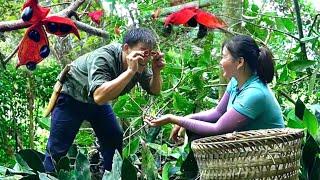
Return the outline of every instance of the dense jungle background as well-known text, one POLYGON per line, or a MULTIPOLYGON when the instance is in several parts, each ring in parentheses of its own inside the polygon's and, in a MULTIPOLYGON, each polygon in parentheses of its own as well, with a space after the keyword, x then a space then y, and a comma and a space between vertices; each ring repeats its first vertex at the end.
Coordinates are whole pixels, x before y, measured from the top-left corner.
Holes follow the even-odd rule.
POLYGON ((79 40, 73 35, 62 37, 48 35, 51 54, 39 64, 34 71, 30 71, 24 66, 17 68, 17 48, 27 29, 16 20, 21 19, 21 10, 24 0, 9 1, 0 0, 0 59, 1 63, 0 78, 0 179, 100 179, 103 175, 103 179, 149 179, 181 179, 188 178, 183 169, 194 168, 183 162, 189 150, 185 142, 178 146, 169 140, 172 125, 154 128, 146 126, 143 120, 144 115, 159 116, 167 113, 185 115, 214 107, 228 82, 221 77, 219 62, 221 55, 221 44, 227 38, 235 34, 244 34, 251 35, 262 45, 268 46, 274 54, 276 65, 276 77, 271 86, 281 106, 287 127, 306 129, 303 146, 300 174, 300 179, 320 179, 320 138, 319 134, 320 108, 320 40, 320 14, 319 1, 295 0, 203 0, 196 1, 180 0, 138 0, 134 1, 122 0, 39 0, 40 4, 51 8, 51 13, 58 13, 68 8, 75 3, 80 4, 68 13, 78 26, 81 39, 79 40), (41 163, 50 129, 50 119, 42 115, 51 94, 58 75, 65 65, 71 62, 81 55, 112 42, 121 42, 123 34, 131 26, 142 26, 151 28, 157 35, 158 49, 165 53, 166 66, 162 72, 163 86, 161 96, 150 96, 139 88, 135 88, 131 93, 120 97, 113 102, 113 108, 124 130, 124 148, 122 157, 118 154, 114 157, 113 171, 109 173, 100 172, 101 158, 98 152, 99 146, 89 123, 83 124, 68 155, 59 161, 56 174, 46 174, 41 163), (163 27, 165 16, 191 4, 222 18, 228 25, 224 30, 210 30, 204 38, 197 38, 198 27, 173 26, 172 34, 167 34, 163 27), (100 17, 92 17, 102 11, 104 15, 100 17))

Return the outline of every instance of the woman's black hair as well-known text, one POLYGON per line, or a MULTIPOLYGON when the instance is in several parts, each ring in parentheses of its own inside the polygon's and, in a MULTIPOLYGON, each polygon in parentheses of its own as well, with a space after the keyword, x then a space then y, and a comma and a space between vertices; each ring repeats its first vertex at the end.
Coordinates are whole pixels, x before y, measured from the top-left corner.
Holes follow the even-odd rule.
POLYGON ((271 83, 275 72, 274 67, 274 63, 273 56, 271 52, 268 48, 264 47, 259 48, 256 42, 252 37, 245 35, 237 35, 228 40, 227 40, 223 43, 222 48, 226 47, 227 49, 231 54, 234 59, 240 58, 241 56, 248 65, 252 72, 256 72, 262 82, 266 83, 271 83))
POLYGON ((142 43, 146 45, 151 49, 155 48, 156 42, 155 34, 149 29, 141 27, 139 28, 133 27, 128 30, 124 36, 123 40, 123 44, 128 44, 131 48, 139 43, 142 43))

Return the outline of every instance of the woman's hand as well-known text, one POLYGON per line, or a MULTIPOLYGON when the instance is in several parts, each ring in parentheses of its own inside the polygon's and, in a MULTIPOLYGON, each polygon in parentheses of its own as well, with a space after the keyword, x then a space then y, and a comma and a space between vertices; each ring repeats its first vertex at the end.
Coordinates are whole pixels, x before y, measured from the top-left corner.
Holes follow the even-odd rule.
POLYGON ((185 128, 182 127, 178 125, 174 125, 173 129, 172 130, 170 135, 170 139, 177 143, 181 142, 183 139, 185 132, 185 128))
POLYGON ((145 123, 146 122, 151 126, 153 127, 160 126, 170 123, 172 123, 176 124, 178 120, 178 117, 174 115, 170 114, 166 114, 168 115, 164 115, 157 119, 145 119, 145 123))

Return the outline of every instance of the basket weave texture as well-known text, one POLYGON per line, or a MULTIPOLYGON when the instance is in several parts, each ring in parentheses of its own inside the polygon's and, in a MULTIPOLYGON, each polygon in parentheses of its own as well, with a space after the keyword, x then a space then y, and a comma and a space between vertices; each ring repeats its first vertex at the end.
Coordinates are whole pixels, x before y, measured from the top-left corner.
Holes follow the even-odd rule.
POLYGON ((198 165, 201 179, 238 179, 273 179, 298 179, 300 165, 301 151, 301 145, 304 134, 303 130, 299 129, 284 128, 278 129, 271 129, 244 131, 209 137, 194 140, 191 145, 193 151, 198 165))

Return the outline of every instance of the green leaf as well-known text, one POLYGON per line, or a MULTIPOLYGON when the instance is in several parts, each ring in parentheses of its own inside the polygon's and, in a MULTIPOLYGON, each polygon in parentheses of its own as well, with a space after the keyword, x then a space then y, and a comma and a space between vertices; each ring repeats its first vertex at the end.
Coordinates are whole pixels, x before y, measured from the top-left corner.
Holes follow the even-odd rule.
POLYGON ((120 154, 116 149, 115 155, 114 153, 112 168, 111 172, 107 171, 104 174, 102 180, 110 180, 121 179, 122 164, 123 162, 120 154))
POLYGON ((76 172, 76 178, 80 180, 86 180, 91 179, 91 176, 89 162, 86 156, 80 152, 79 152, 76 158, 75 168, 76 172))
POLYGON ((121 112, 121 111, 125 105, 129 100, 129 97, 127 96, 120 96, 116 102, 113 106, 113 109, 115 113, 121 112))
POLYGON ((318 132, 318 121, 314 114, 313 114, 307 109, 305 109, 304 113, 303 120, 306 125, 308 130, 313 137, 317 137, 316 136, 318 132))
POLYGON ((28 165, 33 171, 38 172, 45 172, 44 166, 43 163, 44 155, 39 152, 36 151, 31 149, 26 149, 24 150, 20 150, 18 153, 28 165))
POLYGON ((304 43, 312 41, 314 41, 318 40, 318 39, 320 36, 316 36, 314 37, 305 37, 301 39, 300 38, 300 42, 304 43))
POLYGON ((192 179, 196 178, 196 177, 198 173, 198 168, 195 157, 194 158, 194 154, 193 151, 190 151, 187 156, 185 160, 183 162, 181 166, 181 170, 183 174, 184 178, 188 179, 192 179))
POLYGON ((310 179, 319 180, 320 178, 320 157, 315 157, 314 165, 311 171, 310 175, 310 179))
POLYGON ((123 180, 137 180, 137 171, 133 164, 128 159, 124 159, 123 162, 122 167, 122 171, 121 176, 123 180))
POLYGON ((156 139, 156 138, 160 132, 160 131, 162 127, 150 127, 148 130, 147 137, 146 139, 148 140, 146 141, 151 143, 155 141, 156 139))
POLYGON ((152 180, 156 179, 157 176, 155 172, 157 172, 156 164, 154 159, 153 155, 147 146, 143 146, 142 151, 142 170, 145 175, 146 175, 148 180, 152 180))
POLYGON ((252 11, 257 13, 259 11, 259 7, 255 4, 252 4, 251 9, 252 11))
POLYGON ((140 142, 140 138, 138 137, 137 137, 134 139, 129 143, 127 145, 124 149, 123 152, 123 156, 124 158, 128 158, 131 155, 136 153, 139 147, 140 142))
POLYGON ((60 170, 70 171, 71 167, 70 169, 70 161, 68 157, 67 156, 63 156, 62 159, 61 157, 57 164, 57 167, 56 167, 59 173, 59 169, 60 170))
POLYGON ((287 18, 282 18, 282 22, 285 27, 289 32, 293 32, 295 29, 295 25, 291 19, 287 18))
POLYGON ((167 144, 160 145, 155 143, 148 143, 147 145, 151 148, 155 150, 159 153, 164 156, 169 156, 172 151, 170 147, 169 148, 167 144))
POLYGON ((58 180, 58 179, 48 174, 44 173, 39 173, 39 179, 42 180, 58 180))
POLYGON ((18 169, 16 168, 13 170, 17 171, 21 171, 25 173, 32 174, 36 174, 32 172, 32 170, 28 165, 19 154, 15 154, 16 159, 17 163, 16 165, 19 165, 17 166, 18 168, 18 169))
POLYGON ((69 171, 60 170, 58 174, 58 179, 61 180, 76 180, 76 177, 75 170, 69 171))
POLYGON ((164 166, 162 172, 162 180, 169 180, 170 176, 169 172, 171 167, 173 166, 171 162, 167 162, 164 166))
POLYGON ((290 119, 289 118, 287 126, 291 128, 297 128, 301 129, 306 128, 306 127, 303 122, 303 121, 300 120, 290 119))
POLYGON ((20 180, 24 178, 23 176, 19 175, 14 175, 12 176, 8 176, 4 177, 0 176, 0 179, 3 180, 20 180))
POLYGON ((41 117, 43 118, 40 118, 38 122, 40 127, 47 130, 50 130, 50 118, 45 117, 41 117))
POLYGON ((297 71, 300 72, 304 70, 309 67, 313 66, 316 62, 315 61, 307 60, 296 60, 294 61, 293 61, 288 64, 288 68, 293 71, 297 71))
POLYGON ((183 112, 186 114, 187 114, 191 113, 194 106, 195 105, 191 103, 191 102, 186 99, 187 98, 183 96, 178 93, 175 93, 173 97, 174 98, 173 105, 176 111, 177 110, 183 112))
POLYGON ((289 77, 288 73, 288 69, 286 65, 284 68, 283 66, 283 70, 279 78, 279 81, 284 82, 288 80, 288 75, 289 77))
POLYGON ((299 99, 298 99, 295 104, 295 115, 301 120, 303 120, 304 112, 306 108, 305 107, 304 103, 299 99))
POLYGON ((320 153, 320 146, 309 133, 307 133, 306 138, 306 142, 303 147, 302 156, 302 161, 304 166, 310 174, 311 171, 314 167, 315 162, 316 158, 315 158, 318 153, 320 153))

